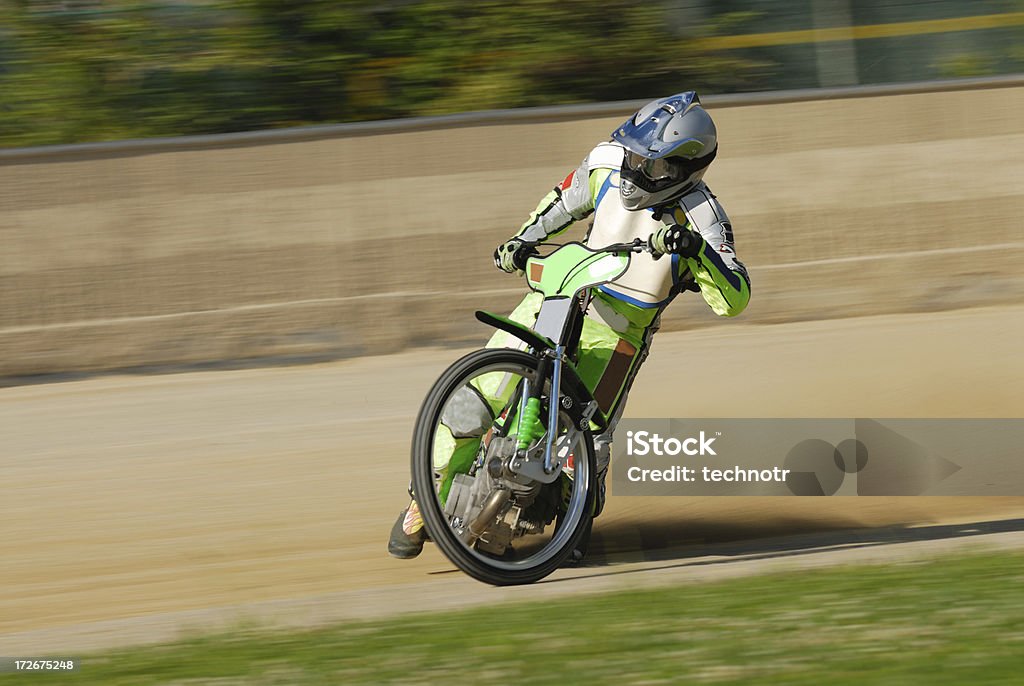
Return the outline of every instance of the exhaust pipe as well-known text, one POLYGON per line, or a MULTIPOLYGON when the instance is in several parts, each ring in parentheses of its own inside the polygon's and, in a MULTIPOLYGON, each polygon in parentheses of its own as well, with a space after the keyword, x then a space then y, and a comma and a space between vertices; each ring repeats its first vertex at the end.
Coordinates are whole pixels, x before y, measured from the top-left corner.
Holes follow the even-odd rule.
POLYGON ((508 501, 511 495, 511 491, 504 488, 498 488, 489 495, 483 506, 481 511, 469 526, 468 528, 473 540, 480 537, 499 514, 502 508, 508 501))

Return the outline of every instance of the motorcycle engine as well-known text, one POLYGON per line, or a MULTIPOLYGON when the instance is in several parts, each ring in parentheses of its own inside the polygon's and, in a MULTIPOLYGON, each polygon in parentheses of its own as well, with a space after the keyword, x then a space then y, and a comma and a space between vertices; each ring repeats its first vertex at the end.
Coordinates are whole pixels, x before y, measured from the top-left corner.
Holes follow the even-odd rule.
POLYGON ((515 537, 543 532, 544 523, 522 518, 523 513, 535 500, 543 484, 508 471, 507 462, 516 453, 515 437, 493 438, 488 446, 484 462, 485 468, 476 470, 475 474, 459 474, 455 476, 445 504, 444 511, 454 529, 466 544, 475 543, 477 549, 491 555, 500 556, 506 551, 515 537))

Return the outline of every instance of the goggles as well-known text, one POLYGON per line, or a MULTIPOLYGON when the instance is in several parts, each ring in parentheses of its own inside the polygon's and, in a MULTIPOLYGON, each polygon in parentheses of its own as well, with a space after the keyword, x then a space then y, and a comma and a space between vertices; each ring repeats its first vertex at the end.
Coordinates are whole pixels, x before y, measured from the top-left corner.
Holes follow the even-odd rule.
POLYGON ((625 151, 624 164, 627 169, 641 174, 653 182, 675 181, 684 180, 694 173, 708 166, 713 159, 717 151, 717 147, 710 153, 700 158, 694 159, 689 159, 677 156, 652 159, 628 150, 625 151))

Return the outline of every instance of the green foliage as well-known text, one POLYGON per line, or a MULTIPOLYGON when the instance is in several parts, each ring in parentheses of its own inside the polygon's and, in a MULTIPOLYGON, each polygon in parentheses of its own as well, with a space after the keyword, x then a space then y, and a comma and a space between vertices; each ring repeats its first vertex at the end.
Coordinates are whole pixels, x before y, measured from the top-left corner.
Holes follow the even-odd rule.
MULTIPOLYGON (((374 4, 351 0, 217 0, 164 6, 136 0, 109 0, 90 9, 64 10, 69 3, 0 0, 0 146, 21 146, 161 136, 214 133, 321 123, 415 116, 474 110, 652 97, 691 88, 721 92, 752 88, 760 65, 703 51, 693 39, 720 30, 712 26, 685 33, 668 27, 659 4, 617 0, 595 3, 578 0, 524 0, 520 2, 433 0, 395 0, 374 4)), ((723 20, 729 28, 750 18, 738 15, 723 20)))
POLYGON ((37 2, 5 7, 0 19, 6 35, 0 51, 0 145, 32 145, 236 130, 249 124, 258 125, 264 102, 256 90, 266 65, 246 60, 247 53, 223 38, 229 34, 225 25, 205 25, 152 6, 129 1, 106 3, 103 10, 63 11, 34 9, 37 2))
POLYGON ((937 71, 943 78, 961 78, 987 76, 998 73, 996 61, 992 57, 976 53, 959 53, 948 57, 937 64, 937 71))

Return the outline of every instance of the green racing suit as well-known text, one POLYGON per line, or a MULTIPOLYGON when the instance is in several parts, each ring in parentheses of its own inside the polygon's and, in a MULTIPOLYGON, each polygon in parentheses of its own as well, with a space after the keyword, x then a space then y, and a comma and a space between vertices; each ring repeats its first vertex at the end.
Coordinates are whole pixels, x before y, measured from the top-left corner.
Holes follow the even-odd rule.
MULTIPOLYGON (((731 224, 718 200, 701 181, 657 215, 652 209, 632 211, 623 208, 618 189, 623 147, 613 141, 597 145, 575 170, 545 196, 515 236, 526 241, 541 242, 564 231, 576 221, 592 218, 584 243, 594 247, 647 238, 665 224, 680 224, 700 234, 704 242, 694 259, 673 255, 656 258, 646 253, 634 255, 626 272, 612 283, 601 286, 584 320, 577 366, 579 374, 610 421, 608 429, 595 438, 599 474, 608 468, 612 433, 624 407, 628 390, 647 355, 663 309, 682 291, 699 291, 710 308, 718 315, 730 317, 742 313, 750 298, 750 282, 746 269, 737 258, 731 224)), ((443 499, 454 474, 467 471, 475 458, 480 441, 493 420, 493 412, 508 399, 496 396, 494 389, 478 388, 487 408, 479 400, 456 404, 459 410, 443 418, 434 442, 434 467, 446 476, 441 495, 443 499)), ((534 325, 543 297, 532 291, 511 313, 510 318, 529 327, 534 325)), ((493 334, 486 347, 526 348, 525 343, 503 330, 493 334)))

